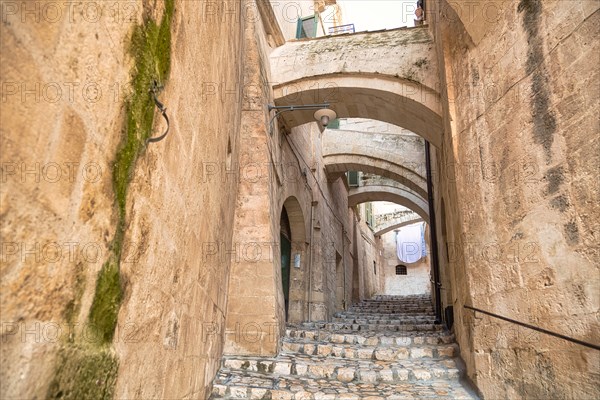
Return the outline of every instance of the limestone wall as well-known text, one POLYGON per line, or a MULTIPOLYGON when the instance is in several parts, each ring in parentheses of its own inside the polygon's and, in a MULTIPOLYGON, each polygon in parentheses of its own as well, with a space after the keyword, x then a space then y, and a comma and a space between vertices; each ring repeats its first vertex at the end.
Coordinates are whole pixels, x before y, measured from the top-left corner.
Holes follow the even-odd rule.
POLYGON ((597 344, 600 283, 598 267, 598 170, 600 149, 598 131, 598 70, 595 58, 599 50, 597 41, 600 13, 596 1, 523 1, 494 3, 498 8, 459 13, 456 1, 451 8, 446 2, 440 2, 434 30, 440 56, 446 55, 441 80, 447 80, 448 103, 445 107, 445 139, 443 149, 436 157, 441 173, 436 183, 439 230, 443 230, 447 243, 440 243, 444 274, 450 278, 453 294, 444 305, 454 305, 457 337, 471 377, 486 398, 598 398, 598 352, 569 342, 463 309, 466 304, 566 335, 597 344))
MULTIPOLYGON (((45 14, 40 3, 26 11, 25 3, 2 3, 0 28, 1 76, 0 152, 2 179, 0 186, 0 206, 2 254, 0 301, 2 329, 0 381, 0 398, 46 398, 49 384, 55 377, 61 347, 73 337, 82 338, 93 298, 97 274, 109 256, 117 219, 111 176, 111 169, 124 124, 123 102, 129 90, 131 59, 126 52, 132 29, 139 22, 142 12, 140 4, 131 1, 118 10, 132 18, 111 17, 107 12, 85 19, 81 9, 73 11, 72 19, 66 7, 52 2, 52 14, 45 14)), ((91 332, 87 340, 96 343, 91 332)))
POLYGON ((334 313, 349 305, 353 290, 353 268, 354 228, 353 211, 348 208, 348 194, 346 185, 342 179, 333 179, 326 174, 321 147, 322 130, 315 122, 298 126, 287 132, 276 119, 270 124, 275 112, 268 112, 267 104, 273 104, 273 96, 269 89, 271 73, 268 56, 273 46, 260 20, 246 28, 244 71, 244 87, 261 88, 247 92, 255 95, 243 97, 240 162, 245 173, 239 182, 233 231, 234 243, 267 246, 255 257, 237 257, 232 263, 228 290, 224 354, 272 355, 277 354, 281 332, 287 322, 299 322, 308 320, 329 321, 334 313), (292 257, 299 255, 298 269, 292 261, 288 314, 286 318, 281 268, 280 247, 280 217, 284 207, 289 217, 291 229, 292 257))
MULTIPOLYGON (((421 102, 426 102, 425 97, 435 98, 439 88, 438 75, 430 73, 437 69, 431 37, 426 29, 413 29, 400 28, 387 31, 328 36, 317 39, 292 41, 274 51, 271 60, 273 67, 273 77, 276 85, 322 75, 331 76, 341 73, 352 75, 367 75, 378 74, 390 79, 397 78, 419 83, 418 89, 412 93, 405 93, 405 95, 417 95, 421 102), (385 57, 387 62, 380 62, 385 57)), ((334 92, 330 99, 332 104, 342 100, 334 92)))
POLYGON ((220 168, 238 157, 241 103, 236 96, 220 97, 220 89, 210 94, 206 89, 240 81, 243 21, 241 7, 226 15, 208 15, 201 2, 177 2, 173 12, 172 2, 72 3, 40 2, 31 3, 3 2, 0 30, 2 59, 1 151, 2 163, 1 207, 2 221, 2 337, 1 398, 99 398, 103 396, 121 398, 207 397, 206 389, 219 364, 229 261, 219 251, 230 246, 237 186, 235 180, 221 180, 220 168), (151 124, 155 107, 148 92, 153 77, 166 86, 159 96, 171 120, 170 132, 163 141, 144 147, 144 135, 156 135, 166 127, 158 113, 151 124), (112 169, 114 161, 128 169, 112 169), (114 189, 122 190, 115 199, 114 189))
POLYGON ((243 127, 242 78, 245 55, 243 2, 229 3, 231 15, 220 9, 213 15, 203 2, 178 2, 172 30, 173 46, 171 78, 163 97, 172 120, 170 137, 149 149, 149 157, 142 160, 137 168, 128 204, 128 237, 134 242, 142 242, 147 250, 135 267, 122 269, 129 287, 118 318, 122 324, 134 324, 142 340, 133 345, 119 344, 120 368, 115 398, 207 397, 210 382, 219 367, 222 351, 227 289, 230 264, 239 257, 244 257, 244 243, 235 242, 232 236, 238 180, 244 179, 240 165, 242 143, 239 135, 243 127))
POLYGON ((396 233, 392 231, 381 236, 383 251, 383 265, 384 283, 383 294, 388 295, 410 295, 429 294, 431 289, 430 280, 430 256, 424 257, 416 263, 403 263, 399 261, 396 252, 396 233), (396 275, 396 265, 405 265, 407 268, 407 275, 396 275))

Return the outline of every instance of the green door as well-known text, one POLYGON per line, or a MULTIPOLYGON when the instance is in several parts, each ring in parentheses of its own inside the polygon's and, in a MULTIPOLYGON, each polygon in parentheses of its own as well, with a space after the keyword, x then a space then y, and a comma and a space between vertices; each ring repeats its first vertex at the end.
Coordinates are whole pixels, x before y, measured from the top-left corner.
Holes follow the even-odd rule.
POLYGON ((285 301, 285 305, 286 321, 287 319, 289 300, 290 273, 291 253, 291 243, 289 239, 281 233, 280 237, 281 249, 281 268, 282 284, 285 301))

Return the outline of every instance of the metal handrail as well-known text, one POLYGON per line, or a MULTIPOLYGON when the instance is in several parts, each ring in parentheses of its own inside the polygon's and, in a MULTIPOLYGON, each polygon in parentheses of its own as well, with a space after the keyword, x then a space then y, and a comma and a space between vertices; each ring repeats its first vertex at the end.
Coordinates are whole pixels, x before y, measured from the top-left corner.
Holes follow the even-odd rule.
POLYGON ((499 319, 519 325, 536 331, 569 341, 577 344, 597 350, 600 350, 600 345, 590 343, 564 335, 557 333, 529 324, 522 322, 506 317, 502 316, 483 310, 470 306, 464 304, 464 308, 479 312, 499 319))

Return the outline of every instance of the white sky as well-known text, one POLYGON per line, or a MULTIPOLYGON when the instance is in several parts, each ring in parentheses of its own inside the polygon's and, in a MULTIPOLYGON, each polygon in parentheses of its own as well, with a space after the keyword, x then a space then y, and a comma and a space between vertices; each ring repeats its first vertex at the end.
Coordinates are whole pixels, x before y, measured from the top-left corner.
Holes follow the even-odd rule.
POLYGON ((342 6, 344 24, 354 23, 356 32, 368 30, 390 29, 405 26, 414 26, 414 11, 416 8, 416 0, 338 0, 338 4, 342 6))

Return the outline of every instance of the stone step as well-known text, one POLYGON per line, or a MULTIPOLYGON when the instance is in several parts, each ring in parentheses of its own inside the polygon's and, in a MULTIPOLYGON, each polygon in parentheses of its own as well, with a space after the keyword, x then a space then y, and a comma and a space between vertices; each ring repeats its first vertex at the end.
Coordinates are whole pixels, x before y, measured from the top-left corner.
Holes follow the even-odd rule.
POLYGON ((432 305, 393 305, 385 306, 381 305, 377 306, 373 305, 352 305, 348 308, 359 309, 379 309, 384 310, 397 309, 401 310, 422 309, 433 309, 432 305))
POLYGON ((432 300, 430 299, 405 299, 403 300, 394 301, 392 300, 365 300, 355 303, 358 304, 432 304, 432 300))
POLYGON ((362 359, 369 359, 383 361, 388 361, 414 359, 428 358, 432 359, 453 358, 459 353, 456 344, 438 345, 417 345, 401 346, 391 345, 367 346, 361 345, 320 343, 310 340, 295 339, 285 338, 282 344, 282 353, 292 355, 297 353, 324 357, 333 356, 339 358, 362 359))
POLYGON ((433 324, 435 319, 434 317, 415 318, 406 317, 402 318, 381 318, 371 317, 367 318, 363 317, 354 317, 344 316, 342 317, 333 317, 331 321, 335 323, 358 324, 381 324, 388 325, 417 324, 433 324))
POLYGON ((376 297, 368 299, 364 299, 359 302, 374 302, 372 303, 381 302, 413 302, 428 301, 432 301, 432 296, 401 296, 397 297, 376 297))
POLYGON ((396 314, 400 314, 411 313, 409 314, 420 313, 425 315, 429 314, 433 314, 433 308, 428 307, 426 308, 403 308, 399 307, 393 308, 364 307, 359 307, 351 306, 347 311, 351 312, 366 313, 370 313, 387 314, 391 313, 396 314))
POLYGON ((417 302, 359 302, 352 305, 361 306, 379 307, 400 306, 408 306, 406 307, 414 306, 418 306, 422 307, 433 306, 432 302, 428 301, 421 301, 417 302))
POLYGON ((446 331, 424 332, 410 332, 406 333, 398 332, 387 332, 383 334, 374 332, 357 332, 345 333, 335 332, 319 329, 308 329, 300 327, 290 327, 286 327, 286 339, 307 339, 322 342, 328 342, 334 344, 357 344, 370 346, 385 345, 390 345, 405 346, 427 344, 433 345, 453 343, 455 339, 453 335, 446 331))
POLYGON ((372 297, 369 299, 384 298, 420 298, 424 297, 431 298, 431 294, 425 293, 421 293, 423 294, 415 294, 401 295, 381 294, 376 294, 372 297))
POLYGON ((380 332, 387 331, 403 332, 418 331, 440 331, 444 329, 442 325, 430 324, 397 324, 393 325, 377 324, 367 324, 345 323, 338 322, 324 323, 316 323, 312 322, 310 323, 304 323, 300 325, 306 328, 315 328, 336 331, 376 331, 380 332))
POLYGON ((365 315, 355 314, 338 314, 333 317, 334 319, 336 318, 348 320, 381 321, 395 321, 402 322, 411 321, 421 323, 431 323, 435 320, 435 316, 417 316, 403 315, 405 316, 397 315, 398 316, 390 315, 364 314, 365 315))
POLYGON ((412 299, 408 300, 401 300, 397 301, 385 300, 366 300, 356 303, 359 304, 427 304, 427 303, 431 304, 433 300, 429 299, 412 299))
POLYGON ((285 378, 265 376, 261 374, 250 372, 230 371, 228 372, 220 372, 215 379, 211 399, 261 399, 284 400, 358 400, 368 398, 372 400, 442 399, 468 400, 476 398, 457 382, 437 380, 408 382, 388 382, 366 383, 354 382, 344 383, 337 380, 307 378, 303 377, 293 377, 285 378))
POLYGON ((413 300, 411 301, 364 301, 355 303, 355 304, 360 305, 376 305, 374 306, 381 305, 432 305, 432 301, 430 300, 413 300))
POLYGON ((283 377, 290 376, 337 380, 346 383, 353 381, 371 383, 380 382, 425 381, 436 379, 458 380, 460 374, 453 359, 414 359, 386 361, 343 359, 330 356, 326 358, 302 354, 289 355, 281 353, 277 358, 255 357, 224 357, 222 371, 246 371, 255 372, 268 376, 276 376, 283 377))
POLYGON ((434 308, 430 305, 424 305, 420 306, 412 305, 397 305, 383 306, 361 305, 351 305, 348 309, 376 309, 384 311, 393 310, 399 310, 401 311, 408 310, 408 311, 417 309, 420 310, 431 310, 434 308))
POLYGON ((361 315, 366 315, 393 316, 398 317, 402 316, 404 317, 427 316, 434 316, 435 314, 429 311, 413 311, 415 312, 409 311, 398 312, 394 311, 392 312, 373 310, 356 310, 350 309, 345 311, 352 314, 361 315))
POLYGON ((373 313, 358 313, 350 311, 341 311, 334 314, 334 316, 339 317, 367 318, 368 319, 372 318, 375 319, 386 319, 399 318, 403 319, 416 318, 426 319, 435 317, 435 315, 427 313, 421 314, 413 314, 405 315, 407 314, 373 313))
POLYGON ((222 366, 213 383, 213 399, 329 400, 448 399, 478 399, 460 384, 460 373, 456 363, 459 352, 454 336, 441 325, 436 325, 430 296, 378 296, 374 299, 363 301, 335 315, 330 322, 308 322, 287 325, 280 354, 274 357, 230 356, 223 359, 222 366))

